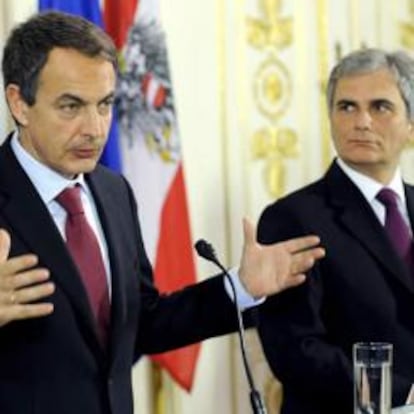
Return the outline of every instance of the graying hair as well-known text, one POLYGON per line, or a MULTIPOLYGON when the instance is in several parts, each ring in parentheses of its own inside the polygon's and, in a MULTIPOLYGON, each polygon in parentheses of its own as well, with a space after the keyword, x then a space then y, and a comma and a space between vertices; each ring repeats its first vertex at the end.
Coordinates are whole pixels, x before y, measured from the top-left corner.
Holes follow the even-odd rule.
POLYGON ((329 111, 332 111, 335 91, 338 80, 351 75, 368 73, 383 69, 388 69, 395 79, 396 83, 406 107, 408 116, 410 120, 414 120, 414 60, 406 53, 402 51, 393 52, 389 52, 379 49, 362 49, 352 52, 341 59, 331 72, 327 87, 327 100, 329 111))

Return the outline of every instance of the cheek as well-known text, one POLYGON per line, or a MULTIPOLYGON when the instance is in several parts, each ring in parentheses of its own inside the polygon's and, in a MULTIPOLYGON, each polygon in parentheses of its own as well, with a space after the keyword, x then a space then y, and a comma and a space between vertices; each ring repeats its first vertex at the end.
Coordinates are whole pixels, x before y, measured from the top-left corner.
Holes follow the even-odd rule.
POLYGON ((79 122, 72 120, 70 121, 54 120, 54 122, 49 124, 48 127, 49 137, 53 137, 52 141, 49 145, 57 151, 59 150, 63 152, 65 149, 70 148, 71 144, 76 141, 80 134, 80 129, 79 122))
POLYGON ((399 143, 408 141, 412 135, 411 126, 404 119, 404 122, 395 122, 382 125, 381 129, 386 132, 389 137, 389 140, 395 143, 399 143))
POLYGON ((55 159, 59 159, 64 157, 68 147, 70 146, 70 136, 66 130, 58 126, 54 123, 47 123, 45 128, 39 128, 34 136, 33 140, 33 144, 38 154, 45 158, 50 160, 55 159))
POLYGON ((38 138, 33 140, 33 146, 35 151, 41 159, 46 160, 50 160, 54 158, 56 158, 57 152, 57 150, 55 146, 55 141, 54 139, 46 138, 45 135, 41 135, 42 138, 36 137, 38 138))
POLYGON ((342 140, 343 141, 348 129, 345 123, 338 122, 335 122, 331 123, 331 132, 332 138, 335 143, 340 144, 342 140))
POLYGON ((341 114, 336 113, 331 117, 331 121, 330 121, 332 130, 341 131, 348 129, 350 126, 350 117, 348 116, 344 116, 344 114, 340 113, 341 114))

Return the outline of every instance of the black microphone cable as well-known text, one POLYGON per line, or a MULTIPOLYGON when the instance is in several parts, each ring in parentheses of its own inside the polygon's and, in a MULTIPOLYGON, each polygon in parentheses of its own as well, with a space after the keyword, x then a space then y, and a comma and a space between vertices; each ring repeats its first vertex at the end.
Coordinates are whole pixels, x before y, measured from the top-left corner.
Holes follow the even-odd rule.
POLYGON ((247 355, 244 332, 244 325, 242 315, 238 301, 234 284, 227 270, 218 259, 212 245, 203 239, 199 239, 195 244, 195 248, 199 256, 207 260, 212 262, 221 269, 230 284, 234 299, 238 322, 238 334, 242 358, 243 363, 250 391, 250 400, 252 408, 254 414, 268 414, 259 391, 256 388, 250 367, 247 355))

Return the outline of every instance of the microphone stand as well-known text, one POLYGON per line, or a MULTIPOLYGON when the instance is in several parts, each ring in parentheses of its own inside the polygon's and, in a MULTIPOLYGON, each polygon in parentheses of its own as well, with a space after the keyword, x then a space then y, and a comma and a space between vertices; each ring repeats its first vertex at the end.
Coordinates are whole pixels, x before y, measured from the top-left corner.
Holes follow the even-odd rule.
POLYGON ((238 301, 234 284, 226 268, 221 263, 216 256, 215 252, 211 244, 202 239, 196 242, 195 247, 198 254, 205 259, 214 263, 223 273, 229 282, 233 294, 238 323, 238 335, 239 341, 243 364, 247 379, 250 391, 250 401, 253 413, 254 414, 267 414, 266 408, 263 401, 260 393, 256 388, 247 355, 244 331, 244 326, 242 314, 238 301))

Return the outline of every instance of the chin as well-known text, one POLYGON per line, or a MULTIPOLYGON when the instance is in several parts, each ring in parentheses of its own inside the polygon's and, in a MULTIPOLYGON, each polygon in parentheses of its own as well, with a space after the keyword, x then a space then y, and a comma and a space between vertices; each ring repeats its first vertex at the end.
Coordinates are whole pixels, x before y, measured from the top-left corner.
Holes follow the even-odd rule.
POLYGON ((380 154, 378 154, 378 152, 370 150, 361 150, 360 148, 360 150, 350 153, 347 154, 342 157, 345 160, 349 160, 349 162, 358 163, 365 163, 376 162, 380 159, 380 154))
POLYGON ((74 163, 74 164, 63 170, 62 169, 62 173, 66 176, 75 177, 80 174, 84 174, 92 172, 96 167, 97 165, 97 160, 92 160, 88 161, 82 160, 84 161, 74 163))
POLYGON ((97 165, 97 162, 96 161, 93 165, 87 166, 84 168, 78 170, 78 174, 85 173, 83 174, 90 173, 96 168, 97 165))

